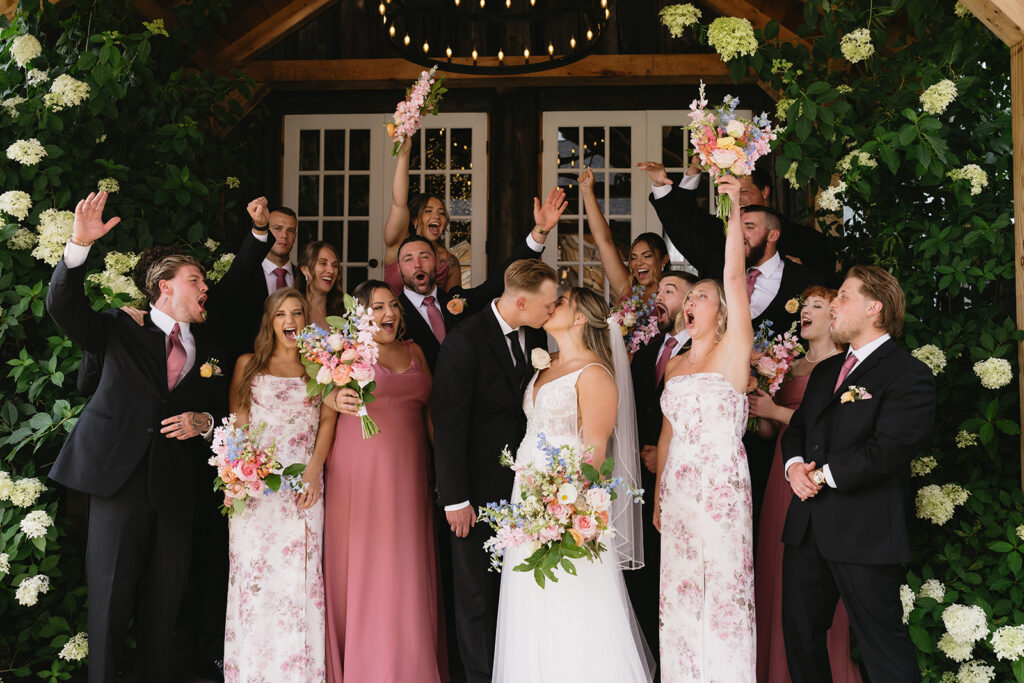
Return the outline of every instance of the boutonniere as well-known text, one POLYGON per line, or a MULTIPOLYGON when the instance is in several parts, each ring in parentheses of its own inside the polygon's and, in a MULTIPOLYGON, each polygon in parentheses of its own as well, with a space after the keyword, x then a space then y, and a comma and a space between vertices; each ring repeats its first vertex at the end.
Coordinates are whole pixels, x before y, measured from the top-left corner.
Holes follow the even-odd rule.
POLYGON ((465 304, 465 298, 455 294, 447 304, 446 307, 449 313, 453 315, 459 315, 464 312, 465 304))
POLYGON ((786 312, 790 314, 796 314, 799 310, 802 302, 800 297, 794 297, 787 301, 785 307, 786 312))
POLYGON ((204 378, 210 378, 214 376, 220 376, 223 374, 218 360, 214 358, 210 358, 200 366, 200 376, 204 378))
POLYGON ((551 357, 545 349, 539 347, 533 349, 531 353, 531 360, 533 367, 537 370, 543 370, 549 368, 551 364, 551 357))
POLYGON ((872 395, 863 387, 852 385, 850 385, 847 391, 842 394, 841 399, 841 403, 845 403, 863 400, 868 400, 872 398, 872 395))

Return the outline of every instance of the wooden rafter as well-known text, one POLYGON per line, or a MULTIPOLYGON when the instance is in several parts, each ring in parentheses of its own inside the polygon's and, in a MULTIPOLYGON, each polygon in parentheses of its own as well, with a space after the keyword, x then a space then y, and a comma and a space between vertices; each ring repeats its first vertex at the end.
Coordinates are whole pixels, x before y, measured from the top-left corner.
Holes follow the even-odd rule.
POLYGON ((998 37, 1006 44, 1011 47, 1024 41, 1024 4, 1019 0, 961 0, 962 3, 998 37))
POLYGON ((773 20, 778 21, 780 25, 779 39, 783 42, 798 43, 810 46, 807 40, 799 36, 787 25, 790 15, 787 5, 781 5, 776 2, 771 2, 748 0, 700 0, 701 3, 723 16, 745 18, 756 28, 763 29, 766 24, 773 20))
POLYGON ((214 58, 216 62, 242 62, 278 41, 325 9, 337 2, 337 0, 292 0, 271 13, 258 23, 217 51, 214 58))

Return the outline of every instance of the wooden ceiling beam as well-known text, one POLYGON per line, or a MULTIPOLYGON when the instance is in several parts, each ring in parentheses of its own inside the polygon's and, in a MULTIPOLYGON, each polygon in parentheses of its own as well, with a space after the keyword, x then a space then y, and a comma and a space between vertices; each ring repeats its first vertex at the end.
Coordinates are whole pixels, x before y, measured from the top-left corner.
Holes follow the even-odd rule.
POLYGON ((216 62, 238 62, 243 61, 260 52, 298 28, 317 14, 337 2, 337 0, 293 0, 273 12, 256 25, 218 51, 215 56, 216 62))
POLYGON ((753 2, 749 0, 699 0, 706 6, 722 16, 745 18, 756 28, 763 29, 772 19, 780 23, 779 41, 793 43, 800 43, 810 47, 810 42, 799 36, 784 23, 790 15, 789 11, 784 12, 778 11, 782 8, 777 3, 753 2), (770 11, 764 11, 763 7, 770 11))
POLYGON ((1024 4, 1019 0, 961 0, 962 3, 998 37, 1008 46, 1013 46, 1024 41, 1024 4))

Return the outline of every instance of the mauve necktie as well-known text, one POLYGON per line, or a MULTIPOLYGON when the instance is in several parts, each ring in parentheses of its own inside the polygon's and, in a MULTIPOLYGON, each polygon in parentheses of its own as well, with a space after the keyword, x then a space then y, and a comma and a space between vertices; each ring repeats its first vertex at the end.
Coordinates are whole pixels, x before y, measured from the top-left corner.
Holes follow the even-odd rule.
POLYGON ((180 333, 179 324, 175 323, 168 338, 167 363, 167 373, 168 391, 173 390, 186 363, 187 355, 183 345, 180 339, 180 333))
POLYGON ((847 376, 857 362, 857 356, 851 352, 846 358, 842 366, 834 389, 834 393, 839 390, 840 387, 847 376))
POLYGON ((271 272, 277 277, 276 281, 275 290, 283 288, 287 286, 286 278, 287 270, 282 267, 277 267, 271 272))
POLYGON ((432 296, 426 296, 423 300, 423 304, 426 308, 428 320, 435 337, 439 343, 443 342, 446 334, 443 318, 440 312, 435 305, 436 298, 432 296))
POLYGON ((658 386, 663 379, 668 362, 672 356, 672 352, 679 341, 674 337, 669 337, 666 341, 656 366, 655 373, 655 385, 658 386))
POLYGON ((747 274, 746 278, 746 282, 748 297, 748 299, 751 298, 755 287, 755 283, 757 279, 761 274, 760 270, 756 268, 752 268, 747 274))

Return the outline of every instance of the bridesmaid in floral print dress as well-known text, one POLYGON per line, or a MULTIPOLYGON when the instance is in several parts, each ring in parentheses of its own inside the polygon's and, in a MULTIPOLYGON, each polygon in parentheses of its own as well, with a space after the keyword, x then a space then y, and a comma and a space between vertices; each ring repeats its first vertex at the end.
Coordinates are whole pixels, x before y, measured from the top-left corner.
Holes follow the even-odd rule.
MULTIPOLYGON (((751 497, 749 472, 742 440, 747 418, 747 388, 753 339, 744 265, 745 249, 739 208, 729 218, 722 285, 711 279, 698 282, 688 295, 682 312, 693 345, 668 363, 662 405, 665 420, 659 441, 654 521, 661 534, 661 680, 665 683, 721 681, 731 683, 752 683, 755 678, 755 627, 751 497)), ((739 207, 739 180, 728 176, 719 180, 719 192, 730 196, 734 207, 739 207)))
POLYGON ((306 373, 300 361, 295 336, 306 325, 306 301, 296 289, 279 289, 267 299, 254 353, 241 356, 237 362, 231 386, 231 408, 239 425, 265 426, 259 438, 262 445, 276 444, 276 457, 285 466, 295 463, 307 464, 302 480, 308 485, 304 494, 284 491, 247 501, 244 511, 229 519, 229 548, 230 568, 226 625, 224 674, 226 682, 313 683, 325 680, 324 586, 322 572, 323 503, 321 470, 333 439, 336 413, 325 404, 306 397, 306 373))

